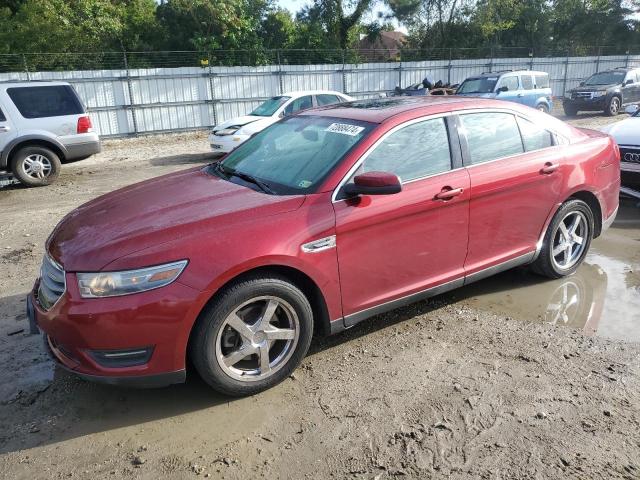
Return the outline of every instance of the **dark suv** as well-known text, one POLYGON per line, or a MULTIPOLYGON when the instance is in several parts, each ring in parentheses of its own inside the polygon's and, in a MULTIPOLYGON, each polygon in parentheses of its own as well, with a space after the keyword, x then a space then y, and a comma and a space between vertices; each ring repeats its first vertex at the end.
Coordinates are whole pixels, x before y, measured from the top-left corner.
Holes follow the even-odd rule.
POLYGON ((614 116, 618 114, 622 106, 640 102, 640 68, 617 68, 615 69, 596 73, 583 82, 577 87, 568 91, 563 100, 564 113, 568 116, 574 116, 580 111, 602 111, 609 116, 614 116))

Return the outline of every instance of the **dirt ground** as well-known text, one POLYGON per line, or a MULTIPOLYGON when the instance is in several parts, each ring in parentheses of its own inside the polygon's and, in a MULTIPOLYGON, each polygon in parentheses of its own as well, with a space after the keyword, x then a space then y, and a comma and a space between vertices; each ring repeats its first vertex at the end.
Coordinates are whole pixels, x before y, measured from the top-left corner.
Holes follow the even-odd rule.
MULTIPOLYGON (((193 374, 186 384, 155 390, 131 390, 89 384, 55 368, 44 352, 40 337, 27 335, 24 298, 37 275, 47 235, 66 212, 96 196, 137 181, 208 162, 211 158, 204 132, 107 141, 103 153, 88 160, 65 165, 59 181, 51 187, 34 189, 11 186, 0 188, 0 468, 0 479, 205 478, 344 478, 367 479, 408 478, 640 478, 640 208, 626 200, 612 229, 595 242, 587 261, 572 278, 548 282, 521 269, 505 273, 454 292, 377 317, 335 337, 314 339, 310 353, 296 373, 280 386, 250 398, 232 400, 215 394, 193 374)), ((595 128, 613 120, 605 117, 584 115, 570 123, 595 128)))

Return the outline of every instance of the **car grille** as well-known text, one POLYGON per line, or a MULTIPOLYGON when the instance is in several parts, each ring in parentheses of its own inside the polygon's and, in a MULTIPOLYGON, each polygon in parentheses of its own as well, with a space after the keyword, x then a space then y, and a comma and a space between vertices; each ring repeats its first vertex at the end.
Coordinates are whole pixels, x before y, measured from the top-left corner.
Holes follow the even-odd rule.
POLYGON ((46 310, 50 309, 64 293, 66 288, 65 273, 61 266, 60 266, 48 256, 50 255, 45 254, 41 269, 41 276, 37 294, 38 303, 46 310))
POLYGON ((593 92, 573 92, 571 96, 572 99, 592 99, 593 97, 593 92))
POLYGON ((640 164, 640 148, 635 149, 620 147, 621 155, 621 161, 629 163, 640 164))

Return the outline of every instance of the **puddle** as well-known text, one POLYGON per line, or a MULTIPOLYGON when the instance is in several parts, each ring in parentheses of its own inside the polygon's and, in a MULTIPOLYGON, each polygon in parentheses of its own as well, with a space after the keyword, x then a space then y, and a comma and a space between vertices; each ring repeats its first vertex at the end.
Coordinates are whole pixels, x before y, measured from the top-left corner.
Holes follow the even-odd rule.
POLYGON ((640 343, 640 209, 635 202, 624 200, 621 204, 620 212, 614 225, 600 238, 594 241, 585 262, 573 276, 557 280, 549 280, 531 273, 525 269, 515 269, 460 289, 450 295, 456 299, 462 299, 471 306, 518 320, 531 321, 566 326, 582 330, 587 335, 594 335, 640 343))

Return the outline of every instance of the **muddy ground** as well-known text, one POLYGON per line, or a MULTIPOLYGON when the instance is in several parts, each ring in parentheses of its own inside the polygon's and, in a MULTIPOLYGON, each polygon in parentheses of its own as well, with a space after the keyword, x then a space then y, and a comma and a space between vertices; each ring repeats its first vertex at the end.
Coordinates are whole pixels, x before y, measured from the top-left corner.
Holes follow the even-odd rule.
MULTIPOLYGON (((311 352, 297 372, 280 386, 251 398, 231 400, 213 393, 193 374, 185 385, 156 390, 126 390, 87 383, 54 368, 44 353, 39 338, 27 335, 24 298, 38 272, 45 237, 66 212, 95 196, 137 181, 210 161, 205 134, 196 133, 105 142, 104 153, 86 161, 65 165, 58 183, 44 189, 0 188, 0 479, 103 478, 315 478, 640 478, 640 211, 633 202, 626 201, 613 228, 594 243, 586 263, 571 278, 549 282, 520 268, 434 299, 379 316, 340 335, 314 341, 311 352)), ((612 120, 603 116, 582 116, 571 123, 594 128, 612 120)))

